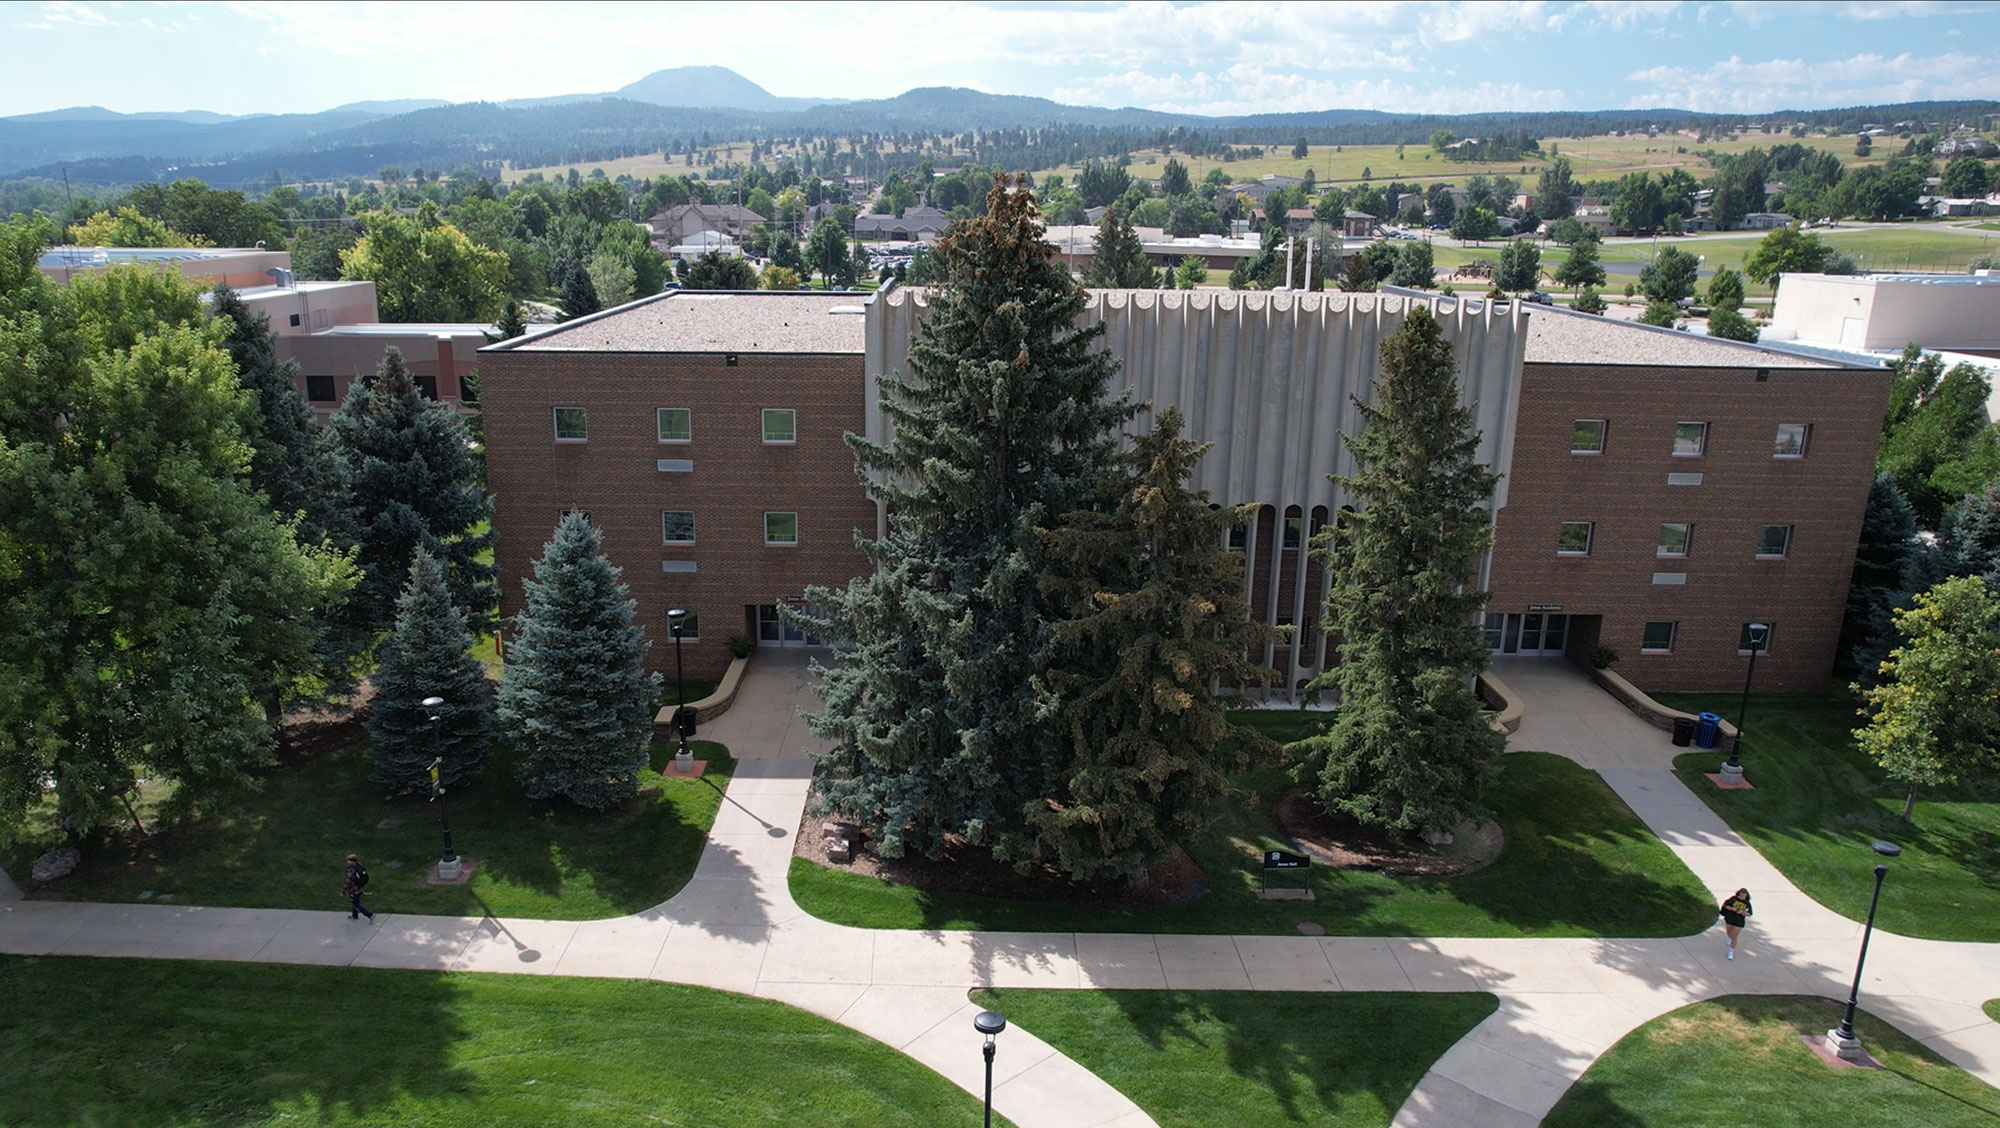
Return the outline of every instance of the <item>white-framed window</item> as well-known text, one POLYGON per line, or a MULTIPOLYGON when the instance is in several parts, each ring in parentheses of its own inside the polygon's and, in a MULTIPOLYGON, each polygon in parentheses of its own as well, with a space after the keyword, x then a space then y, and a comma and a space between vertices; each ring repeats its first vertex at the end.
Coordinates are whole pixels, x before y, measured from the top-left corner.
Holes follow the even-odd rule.
POLYGON ((1680 421, 1675 424, 1673 452, 1674 456, 1689 457, 1704 455, 1709 424, 1705 422, 1689 421, 1680 421))
POLYGON ((1740 627, 1738 653, 1746 656, 1752 652, 1752 627, 1760 627, 1763 632, 1762 645, 1756 649, 1758 654, 1767 654, 1772 650, 1775 640, 1775 625, 1768 622, 1746 622, 1740 627))
POLYGON ((692 544, 696 542, 695 527, 695 514, 691 511, 662 511, 662 535, 663 543, 674 544, 692 544))
POLYGON ((1810 423, 1780 423, 1777 427, 1774 442, 1774 457, 1781 459, 1805 457, 1810 431, 1810 423))
POLYGON ((1601 454, 1605 448, 1607 421, 1603 419, 1576 419, 1573 425, 1571 452, 1575 454, 1601 454))
POLYGON ((1683 557, 1688 555, 1690 550, 1692 525, 1688 523, 1661 523, 1656 556, 1663 557, 1683 557))
POLYGON ((1761 559, 1769 559, 1782 558, 1788 555, 1790 537, 1792 533, 1792 525, 1761 525, 1755 556, 1761 559))
POLYGON ((1650 621, 1645 623, 1642 634, 1641 653, 1669 653, 1673 651, 1677 627, 1677 621, 1650 621))
POLYGON ((1561 522, 1557 550, 1557 555, 1588 555, 1591 549, 1594 533, 1594 522, 1584 521, 1561 522))
POLYGON ((586 409, 582 407, 557 407, 553 409, 554 429, 554 438, 560 442, 578 442, 587 441, 587 416, 586 409))
POLYGON ((796 512, 766 512, 764 516, 765 540, 766 545, 796 545, 798 541, 798 521, 796 512))
POLYGON ((767 409, 762 409, 762 441, 766 443, 796 443, 796 409, 767 409))
POLYGON ((659 443, 683 443, 691 441, 691 410, 686 408, 658 408, 656 412, 656 423, 659 443))
MULTIPOLYGON (((699 613, 688 609, 681 618, 681 626, 679 638, 684 641, 694 641, 700 638, 699 613)), ((668 620, 668 638, 670 642, 674 636, 672 620, 668 620)))

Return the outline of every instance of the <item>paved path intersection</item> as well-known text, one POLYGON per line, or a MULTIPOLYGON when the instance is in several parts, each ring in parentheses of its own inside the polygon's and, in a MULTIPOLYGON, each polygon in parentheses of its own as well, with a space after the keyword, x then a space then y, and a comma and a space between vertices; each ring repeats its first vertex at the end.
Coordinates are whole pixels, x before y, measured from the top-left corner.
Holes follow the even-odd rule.
MULTIPOLYGON (((1234 989, 1285 991, 1492 991, 1501 1006, 1434 1064, 1394 1120, 1399 1128, 1533 1126, 1597 1056, 1642 1022, 1697 1000, 1741 992, 1845 996, 1861 927, 1801 895, 1671 774, 1672 746, 1564 663, 1508 662, 1502 674, 1529 704, 1512 746, 1563 754, 1598 772, 1713 891, 1752 888, 1759 910, 1736 961, 1724 961, 1719 928, 1689 938, 1632 940, 1206 936, 868 931, 812 919, 792 901, 786 881, 815 745, 795 712, 813 700, 802 660, 786 655, 758 658, 734 708, 706 729, 741 761, 692 881, 669 902, 630 917, 584 922, 394 916, 371 928, 332 912, 24 901, 0 874, 0 952, 203 959, 659 979, 766 996, 818 1013, 893 1046, 976 1094, 984 1081, 967 993, 972 987, 1234 989)), ((1877 930, 1862 994, 1869 1008, 1989 1083, 2000 1085, 2000 1026, 1983 1016, 1981 1001, 2000 996, 2000 946, 1911 940, 1877 930)), ((995 1063, 995 1108, 1022 1128, 1123 1128, 1154 1124, 1134 1103, 1023 1028, 1009 1027, 995 1063)))

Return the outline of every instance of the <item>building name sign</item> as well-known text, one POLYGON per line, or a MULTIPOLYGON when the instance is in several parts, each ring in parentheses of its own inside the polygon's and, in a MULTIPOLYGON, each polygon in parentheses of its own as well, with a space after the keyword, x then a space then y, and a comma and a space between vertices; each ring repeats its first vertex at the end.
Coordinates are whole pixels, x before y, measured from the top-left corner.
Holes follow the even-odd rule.
POLYGON ((1538 603, 1536 604, 1531 604, 1529 610, 1532 612, 1560 612, 1563 608, 1563 604, 1538 603))

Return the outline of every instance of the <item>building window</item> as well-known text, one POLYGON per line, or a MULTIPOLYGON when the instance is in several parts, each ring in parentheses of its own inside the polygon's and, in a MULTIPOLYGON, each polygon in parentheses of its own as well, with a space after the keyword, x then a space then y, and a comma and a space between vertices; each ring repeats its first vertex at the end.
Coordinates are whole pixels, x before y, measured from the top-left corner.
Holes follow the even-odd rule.
POLYGON ((1774 444, 1774 458, 1801 458, 1805 456, 1811 425, 1802 423, 1780 423, 1777 428, 1774 444))
POLYGON ((1704 453, 1708 426, 1707 422, 1676 422, 1673 452, 1675 456, 1699 456, 1704 453))
POLYGON ((1606 430, 1606 419, 1579 419, 1574 421, 1572 437, 1572 453, 1583 454, 1592 454, 1601 453, 1604 449, 1606 430))
POLYGON ((412 378, 417 390, 423 398, 434 401, 438 399, 438 380, 436 376, 427 376, 417 375, 412 378))
POLYGON ((1282 545, 1284 549, 1291 550, 1299 548, 1301 543, 1303 521, 1301 517, 1285 517, 1282 545))
POLYGON ((694 513, 690 511, 662 511, 662 537, 664 543, 681 544, 692 544, 696 542, 694 513))
POLYGON ((1240 551, 1246 550, 1248 541, 1248 526, 1246 522, 1228 529, 1226 543, 1227 549, 1240 551))
POLYGON ((1594 522, 1582 521, 1580 522, 1563 522, 1561 526, 1557 551, 1559 555, 1588 555, 1592 544, 1594 529, 1594 522))
POLYGON ((762 425, 763 439, 764 443, 792 443, 796 441, 796 414, 794 409, 762 409, 762 425))
POLYGON ((1691 523, 1664 523, 1660 526, 1659 537, 1656 555, 1662 557, 1682 557, 1688 555, 1691 538, 1691 523))
POLYGON ((1641 646, 1641 653, 1669 653, 1673 651, 1677 625, 1675 621, 1652 621, 1644 624, 1641 646))
POLYGON ((556 441, 587 441, 586 409, 579 407, 556 407, 554 411, 554 426, 556 441))
MULTIPOLYGON (((682 617, 679 638, 684 641, 691 641, 698 640, 700 636, 699 619, 699 613, 688 609, 682 617)), ((669 618, 668 633, 669 642, 673 637, 672 620, 669 618)))
POLYGON ((313 402, 332 402, 336 399, 334 378, 330 376, 307 376, 307 399, 313 402))
POLYGON ((1756 551, 1757 558, 1782 558, 1788 554, 1789 542, 1792 530, 1791 525, 1763 525, 1761 529, 1756 551))
POLYGON ((796 512, 766 512, 764 516, 765 520, 765 544, 770 545, 795 545, 798 541, 798 525, 796 512))
POLYGON ((1744 622, 1740 628, 1738 650, 1740 654, 1750 654, 1752 650, 1752 628, 1756 627, 1762 630, 1762 644, 1756 649, 1759 654, 1768 654, 1773 647, 1775 640, 1775 624, 1744 622))
POLYGON ((656 420, 659 442, 691 442, 691 410, 683 408, 661 408, 656 410, 656 420))

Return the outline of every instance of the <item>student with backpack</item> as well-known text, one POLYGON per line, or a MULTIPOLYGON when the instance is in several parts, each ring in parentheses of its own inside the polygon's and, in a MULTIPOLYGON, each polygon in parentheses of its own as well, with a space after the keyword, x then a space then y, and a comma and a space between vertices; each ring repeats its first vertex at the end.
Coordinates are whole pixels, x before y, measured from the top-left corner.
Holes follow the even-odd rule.
POLYGON ((356 919, 364 915, 372 922, 375 914, 364 906, 361 901, 369 880, 368 872, 360 863, 356 854, 350 853, 346 859, 346 870, 341 890, 350 900, 350 919, 356 919))

